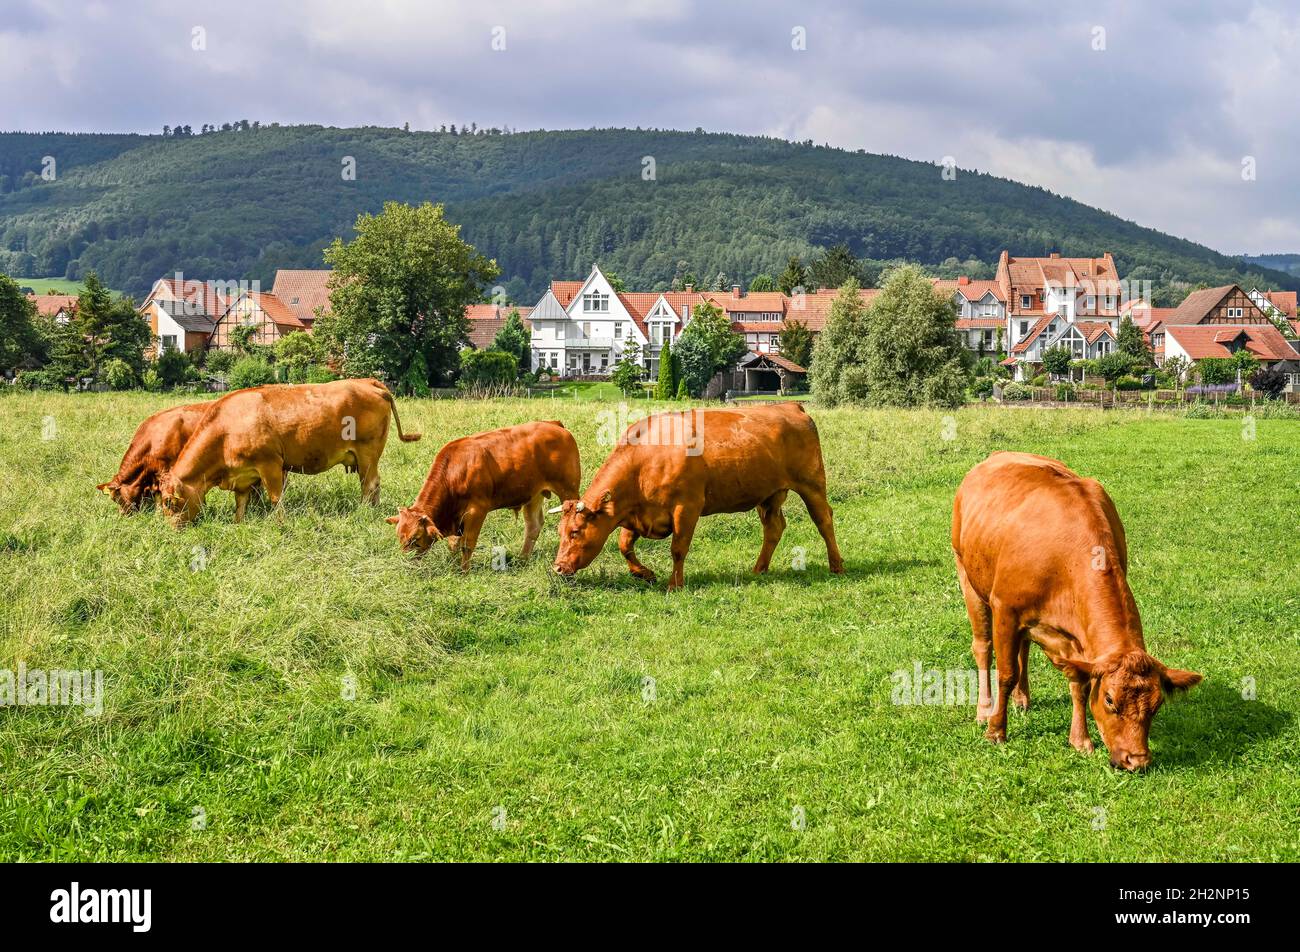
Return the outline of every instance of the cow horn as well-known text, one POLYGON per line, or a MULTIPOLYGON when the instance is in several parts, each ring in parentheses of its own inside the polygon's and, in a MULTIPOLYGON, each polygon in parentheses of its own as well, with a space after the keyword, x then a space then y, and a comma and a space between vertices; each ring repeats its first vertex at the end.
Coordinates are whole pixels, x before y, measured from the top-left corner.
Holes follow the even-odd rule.
POLYGON ((554 507, 547 510, 548 514, 554 514, 562 512, 563 506, 561 505, 558 506, 554 507))

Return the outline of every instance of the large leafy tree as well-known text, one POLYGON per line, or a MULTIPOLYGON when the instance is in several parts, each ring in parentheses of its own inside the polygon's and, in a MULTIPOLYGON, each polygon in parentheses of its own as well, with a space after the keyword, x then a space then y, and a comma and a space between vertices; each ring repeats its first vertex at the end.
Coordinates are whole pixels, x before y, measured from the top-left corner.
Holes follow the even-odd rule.
POLYGON ((777 290, 776 281, 770 274, 763 272, 758 274, 750 281, 748 290, 751 292, 771 292, 777 290))
POLYGON ((832 302, 826 326, 818 337, 813 348, 810 381, 812 391, 819 401, 830 405, 867 399, 867 383, 865 368, 870 327, 857 282, 847 281, 832 302))
POLYGON ((325 261, 335 270, 330 280, 331 313, 316 321, 315 330, 349 376, 377 375, 393 382, 403 394, 448 381, 460 366, 459 348, 468 331, 465 308, 481 299, 483 287, 500 276, 498 266, 460 238, 460 228, 444 220, 443 206, 426 203, 418 207, 387 201, 380 215, 360 214, 355 225, 356 237, 347 243, 338 238, 325 251, 325 261))
POLYGON ((0 274, 0 372, 13 370, 30 360, 39 360, 44 342, 38 330, 36 305, 23 294, 18 284, 8 277, 0 274))
POLYGON ((964 402, 968 380, 967 355, 955 327, 956 309, 947 297, 936 292, 930 279, 914 266, 905 266, 893 271, 868 311, 868 321, 871 328, 867 341, 865 365, 869 403, 884 406, 928 406, 955 407, 964 402))
POLYGON ((1073 360, 1073 354, 1069 347, 1063 346, 1057 346, 1043 352, 1043 365, 1045 370, 1054 376, 1065 376, 1069 373, 1073 360))
POLYGON ((682 332, 673 351, 680 368, 680 379, 685 382, 688 393, 694 397, 699 397, 714 374, 733 365, 746 352, 745 338, 732 331, 730 321, 720 308, 706 301, 695 306, 691 319, 682 332))

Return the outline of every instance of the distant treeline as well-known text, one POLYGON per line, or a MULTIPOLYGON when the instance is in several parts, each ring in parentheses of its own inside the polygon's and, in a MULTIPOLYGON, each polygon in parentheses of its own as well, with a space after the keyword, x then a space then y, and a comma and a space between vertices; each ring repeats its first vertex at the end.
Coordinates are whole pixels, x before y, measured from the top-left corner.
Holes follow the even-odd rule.
POLYGON ((869 263, 918 261, 937 273, 990 272, 1003 247, 1017 254, 1115 255, 1122 277, 1154 282, 1158 304, 1177 300, 1191 285, 1233 282, 1300 289, 1300 279, 1148 229, 1041 189, 966 170, 945 181, 938 165, 763 137, 649 130, 515 132, 471 126, 436 132, 267 125, 241 121, 168 127, 166 136, 0 133, 0 271, 19 276, 63 276, 76 280, 94 269, 107 285, 141 297, 157 277, 179 270, 199 278, 270 280, 278 267, 321 267, 321 250, 335 236, 349 237, 359 211, 378 212, 384 200, 442 202, 467 241, 498 261, 508 297, 532 304, 553 278, 583 278, 595 262, 617 273, 629 289, 663 289, 687 273, 747 284, 758 273, 779 274, 792 255, 810 261, 837 244, 869 263), (55 173, 42 178, 46 156, 53 157, 55 173))

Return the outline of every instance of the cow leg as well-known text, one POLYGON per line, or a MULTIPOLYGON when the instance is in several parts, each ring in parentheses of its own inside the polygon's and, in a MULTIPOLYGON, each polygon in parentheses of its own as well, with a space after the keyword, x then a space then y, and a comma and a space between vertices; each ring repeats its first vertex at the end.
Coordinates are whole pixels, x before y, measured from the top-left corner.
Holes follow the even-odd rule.
POLYGON ((280 506, 284 485, 284 470, 280 464, 271 463, 257 468, 262 483, 266 490, 271 505, 275 508, 277 519, 283 519, 283 511, 280 506))
POLYGON ((763 544, 757 561, 753 569, 753 573, 760 574, 768 571, 772 555, 783 534, 787 523, 781 510, 788 492, 782 489, 758 506, 758 513, 763 525, 763 544))
POLYGON ((669 593, 682 588, 684 584, 684 563, 699 516, 698 511, 689 512, 680 507, 673 513, 673 531, 671 549, 673 560, 673 568, 668 587, 669 593))
POLYGON ((469 569, 472 555, 477 543, 478 537, 487 514, 486 510, 470 506, 465 512, 462 518, 463 529, 459 543, 461 558, 461 570, 466 573, 469 569))
POLYGON ((624 527, 620 532, 618 543, 619 550, 627 562, 631 574, 635 577, 651 583, 656 581, 656 574, 640 562, 635 554, 634 547, 635 542, 639 537, 636 532, 624 527))
POLYGON ((1012 694, 1012 701, 1022 710, 1028 710, 1030 704, 1028 674, 1028 659, 1031 641, 1028 637, 1022 637, 1021 642, 1018 663, 1018 680, 1012 694))
POLYGON ((1012 692, 1018 680, 1018 665, 1020 650, 1019 620, 1014 612, 995 604, 992 611, 993 623, 993 644, 997 667, 997 695, 994 709, 990 715, 985 737, 995 743, 1005 742, 1008 704, 1012 692))
POLYGON ((544 521, 544 496, 540 492, 524 506, 525 530, 525 537, 523 546, 521 550, 521 559, 527 560, 532 553, 535 543, 541 532, 544 521))
POLYGON ((957 568, 959 581, 963 594, 972 630, 972 653, 977 667, 978 695, 976 718, 977 723, 986 723, 993 712, 990 684, 990 672, 992 657, 991 624, 991 609, 979 596, 969 581, 963 566, 958 561, 957 568))
POLYGON ((376 507, 380 500, 380 480, 378 458, 371 459, 366 456, 359 456, 356 467, 362 493, 362 502, 376 507))
POLYGON ((840 574, 844 571, 842 558, 836 542, 831 508, 827 502, 824 487, 807 487, 797 490, 826 545, 828 554, 829 569, 832 573, 840 574))
POLYGON ((1072 713, 1069 737, 1070 744, 1077 750, 1084 753, 1093 753, 1094 747, 1087 727, 1086 704, 1089 688, 1089 683, 1070 680, 1070 689, 1072 704, 1072 713))
POLYGON ((246 508, 252 491, 252 485, 242 490, 236 490, 235 494, 236 498, 236 504, 234 518, 234 523, 241 523, 244 517, 246 508))

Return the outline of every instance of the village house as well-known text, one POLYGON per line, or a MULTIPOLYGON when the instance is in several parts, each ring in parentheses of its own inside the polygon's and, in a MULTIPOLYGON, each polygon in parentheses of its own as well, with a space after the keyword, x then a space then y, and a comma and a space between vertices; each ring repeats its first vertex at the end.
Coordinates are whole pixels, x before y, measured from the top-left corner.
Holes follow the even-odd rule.
POLYGON ((258 289, 243 289, 231 297, 223 312, 212 328, 208 347, 217 350, 230 349, 234 344, 236 330, 251 326, 248 336, 249 343, 270 345, 287 334, 310 331, 318 314, 327 312, 329 305, 328 290, 329 270, 298 270, 282 269, 277 271, 271 291, 265 292, 258 289))
POLYGON ((70 323, 76 312, 78 301, 78 295, 48 294, 28 294, 27 297, 35 303, 38 315, 48 319, 59 325, 66 325, 70 323))
POLYGON ((171 278, 163 278, 156 281, 137 311, 149 324, 152 337, 156 340, 158 351, 178 350, 188 354, 207 347, 213 329, 228 307, 225 282, 187 280, 179 273, 171 278))

